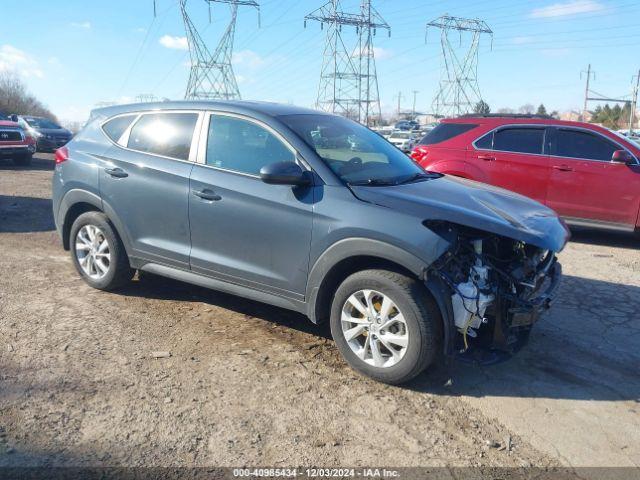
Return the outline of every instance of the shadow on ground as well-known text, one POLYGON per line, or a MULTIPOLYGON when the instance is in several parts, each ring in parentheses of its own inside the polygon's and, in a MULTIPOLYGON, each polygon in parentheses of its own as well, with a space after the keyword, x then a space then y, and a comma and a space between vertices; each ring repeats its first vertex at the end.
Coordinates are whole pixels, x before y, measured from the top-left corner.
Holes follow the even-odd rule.
MULTIPOLYGON (((640 311, 640 287, 616 284, 566 275, 560 296, 550 312, 534 328, 529 345, 504 363, 487 367, 465 364, 457 361, 443 362, 430 369, 407 386, 414 390, 451 395, 490 396, 509 396, 613 401, 640 400, 640 378, 637 374, 637 367, 640 363, 640 322, 634 312, 640 311), (611 301, 612 293, 625 305, 626 312, 617 310, 611 301), (451 387, 443 387, 449 378, 454 382, 451 387), (580 292, 589 292, 588 297, 580 292)), ((195 301, 207 303, 312 335, 331 338, 328 325, 314 325, 303 315, 257 302, 147 274, 118 293, 125 295, 175 301, 195 301)))
POLYGON ((55 229, 55 225, 53 220, 52 205, 51 199, 28 197, 0 195, 0 232, 21 233, 51 231, 55 229))
POLYGON ((571 230, 572 237, 570 242, 583 244, 625 248, 640 249, 640 236, 632 233, 581 228, 572 227, 571 230))
POLYGON ((55 162, 51 159, 40 156, 34 156, 30 165, 26 166, 16 166, 12 161, 8 159, 4 159, 0 160, 0 171, 4 170, 27 171, 40 171, 53 170, 55 166, 55 162))

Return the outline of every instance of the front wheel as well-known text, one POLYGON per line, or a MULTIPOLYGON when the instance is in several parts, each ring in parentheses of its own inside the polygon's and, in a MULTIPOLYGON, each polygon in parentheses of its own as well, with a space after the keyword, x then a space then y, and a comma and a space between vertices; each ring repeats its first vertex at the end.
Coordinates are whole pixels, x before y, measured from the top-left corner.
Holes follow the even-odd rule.
POLYGON ((80 215, 72 225, 70 233, 70 246, 71 254, 74 265, 85 281, 94 288, 105 290, 113 290, 123 286, 133 278, 134 270, 130 267, 128 257, 120 239, 108 218, 103 213, 92 211, 80 215))
POLYGON ((340 352, 352 368, 383 383, 400 384, 409 381, 433 363, 438 353, 441 342, 441 317, 436 304, 423 285, 415 279, 399 273, 385 270, 366 270, 351 275, 338 287, 333 301, 330 320, 332 335, 340 352))

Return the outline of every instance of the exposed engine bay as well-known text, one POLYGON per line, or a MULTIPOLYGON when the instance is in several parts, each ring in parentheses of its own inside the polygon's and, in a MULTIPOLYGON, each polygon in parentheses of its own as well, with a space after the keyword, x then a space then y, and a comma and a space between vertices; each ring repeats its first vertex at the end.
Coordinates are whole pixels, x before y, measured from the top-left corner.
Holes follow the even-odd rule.
POLYGON ((449 350, 481 363, 490 363, 521 348, 526 342, 532 327, 542 313, 548 308, 559 284, 561 269, 554 252, 498 235, 444 222, 439 222, 426 225, 451 243, 451 248, 433 264, 430 273, 440 279, 448 288, 451 298, 451 315, 457 333, 449 339, 449 350))

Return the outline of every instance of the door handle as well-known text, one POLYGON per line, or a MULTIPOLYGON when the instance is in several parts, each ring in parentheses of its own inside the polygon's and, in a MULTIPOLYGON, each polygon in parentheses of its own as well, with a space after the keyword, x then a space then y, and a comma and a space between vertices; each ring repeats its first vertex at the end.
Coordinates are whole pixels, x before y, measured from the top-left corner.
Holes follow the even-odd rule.
POLYGON ((552 168, 559 171, 566 172, 570 172, 574 171, 574 169, 567 165, 554 165, 552 168))
POLYGON ((105 168, 105 172, 111 176, 117 178, 124 178, 128 176, 128 175, 129 174, 122 169, 117 167, 115 168, 105 168))
POLYGON ((494 156, 481 154, 482 155, 478 155, 477 158, 484 161, 495 161, 495 157, 494 156))
POLYGON ((204 189, 202 190, 193 190, 192 193, 196 196, 204 200, 213 201, 218 201, 222 199, 222 197, 211 190, 209 189, 204 189))

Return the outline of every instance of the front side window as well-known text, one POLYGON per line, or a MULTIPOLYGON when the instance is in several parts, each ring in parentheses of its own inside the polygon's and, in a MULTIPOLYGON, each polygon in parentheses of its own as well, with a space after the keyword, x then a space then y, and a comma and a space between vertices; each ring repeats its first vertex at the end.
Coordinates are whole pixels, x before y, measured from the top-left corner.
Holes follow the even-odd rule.
POLYGON ((493 140, 493 150, 522 153, 535 154, 542 154, 544 146, 544 129, 540 128, 505 128, 495 132, 493 140))
POLYGON ((234 117, 230 117, 219 115, 211 115, 210 120, 205 164, 224 169, 252 175, 259 175, 261 168, 272 163, 289 161, 295 162, 295 154, 279 139, 269 131, 253 122, 234 117))
POLYGON ((136 117, 136 113, 131 115, 125 115, 113 118, 103 124, 102 128, 106 135, 113 141, 117 143, 123 134, 132 122, 136 117))
POLYGON ((188 160, 194 131, 198 117, 198 113, 152 113, 143 115, 136 123, 131 130, 127 147, 134 150, 164 156, 181 160, 188 160))
POLYGON ((299 114, 278 117, 311 148, 315 151, 318 155, 342 181, 348 184, 379 185, 397 184, 427 175, 416 163, 376 133, 361 125, 345 118, 331 115, 299 114))
POLYGON ((605 161, 612 161, 613 152, 619 148, 611 142, 597 135, 588 132, 565 129, 559 129, 557 132, 557 140, 556 155, 566 157, 605 161))

